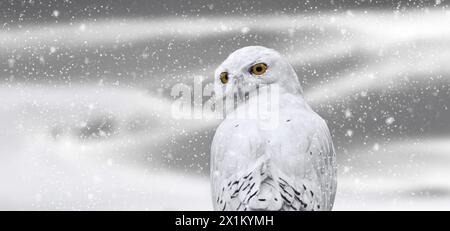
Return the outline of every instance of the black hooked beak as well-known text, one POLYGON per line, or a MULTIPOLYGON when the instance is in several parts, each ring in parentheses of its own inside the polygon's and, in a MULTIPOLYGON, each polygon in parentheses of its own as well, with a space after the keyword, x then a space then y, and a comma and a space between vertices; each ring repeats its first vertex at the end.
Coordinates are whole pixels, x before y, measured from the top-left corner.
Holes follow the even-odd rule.
POLYGON ((247 86, 244 85, 243 77, 241 76, 240 76, 235 79, 237 90, 237 95, 239 99, 248 99, 249 95, 249 92, 247 86))

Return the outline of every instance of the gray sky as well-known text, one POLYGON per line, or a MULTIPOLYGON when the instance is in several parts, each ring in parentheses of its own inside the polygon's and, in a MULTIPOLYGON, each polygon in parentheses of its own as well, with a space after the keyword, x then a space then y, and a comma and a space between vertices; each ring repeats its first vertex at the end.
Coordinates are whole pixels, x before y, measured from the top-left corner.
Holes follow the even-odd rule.
POLYGON ((23 23, 27 24, 32 23, 53 22, 86 19, 120 17, 154 17, 177 16, 208 16, 206 15, 223 16, 231 15, 250 16, 272 13, 291 14, 325 11, 356 9, 386 9, 401 10, 407 8, 441 7, 448 4, 448 1, 443 0, 438 4, 434 1, 417 1, 403 0, 399 1, 367 0, 358 0, 352 1, 338 0, 318 1, 320 0, 300 1, 281 1, 263 0, 257 1, 253 0, 247 1, 201 1, 197 0, 187 1, 176 1, 172 0, 160 1, 134 0, 121 0, 115 1, 107 0, 93 1, 81 0, 47 1, 33 0, 29 1, 19 0, 2 0, 0 3, 0 21, 4 27, 8 25, 15 25, 23 23), (59 13, 58 17, 52 14, 56 9, 59 13))

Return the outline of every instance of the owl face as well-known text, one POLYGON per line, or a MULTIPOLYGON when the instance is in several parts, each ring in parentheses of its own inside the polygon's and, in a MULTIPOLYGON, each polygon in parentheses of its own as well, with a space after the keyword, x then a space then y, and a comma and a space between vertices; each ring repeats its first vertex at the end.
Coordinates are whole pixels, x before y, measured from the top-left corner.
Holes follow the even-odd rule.
POLYGON ((240 95, 248 93, 263 85, 278 84, 288 90, 297 91, 301 90, 296 74, 290 64, 277 52, 275 50, 260 46, 250 46, 239 49, 230 54, 228 58, 215 70, 215 81, 216 93, 220 93, 227 95, 237 93, 240 95))

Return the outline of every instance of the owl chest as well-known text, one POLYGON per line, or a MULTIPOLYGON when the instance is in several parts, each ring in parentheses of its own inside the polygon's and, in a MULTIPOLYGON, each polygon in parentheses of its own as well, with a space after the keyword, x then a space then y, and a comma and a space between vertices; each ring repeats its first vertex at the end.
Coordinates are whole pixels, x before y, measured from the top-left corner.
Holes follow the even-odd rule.
POLYGON ((277 127, 273 129, 261 129, 261 121, 245 121, 245 123, 232 123, 228 124, 228 134, 232 134, 227 139, 224 152, 222 152, 227 154, 224 157, 228 163, 233 162, 236 166, 240 166, 240 163, 252 163, 264 156, 269 156, 274 163, 290 168, 298 168, 299 163, 303 163, 308 161, 308 157, 305 153, 305 147, 308 141, 302 124, 295 123, 294 119, 281 118, 277 127))

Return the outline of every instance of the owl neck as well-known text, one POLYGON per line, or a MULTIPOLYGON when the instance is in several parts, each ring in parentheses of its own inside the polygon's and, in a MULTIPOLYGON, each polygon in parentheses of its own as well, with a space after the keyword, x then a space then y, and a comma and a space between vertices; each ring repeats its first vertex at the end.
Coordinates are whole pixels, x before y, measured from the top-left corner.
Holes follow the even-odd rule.
POLYGON ((226 116, 227 116, 236 112, 243 113, 259 111, 264 110, 273 110, 271 111, 267 111, 264 113, 271 113, 276 112, 281 104, 286 104, 283 102, 295 100, 297 102, 305 102, 303 98, 301 88, 297 88, 293 87, 287 88, 282 85, 278 84, 268 84, 260 87, 249 92, 245 99, 242 98, 234 99, 234 101, 227 101, 225 106, 226 110, 226 116))
POLYGON ((287 70, 287 72, 285 75, 281 75, 285 78, 280 78, 279 84, 280 86, 285 92, 296 95, 296 94, 301 95, 303 94, 303 90, 299 81, 296 73, 292 66, 288 64, 286 64, 285 70, 287 70))
POLYGON ((303 94, 303 90, 301 86, 298 82, 299 81, 285 81, 287 82, 282 82, 280 85, 280 91, 281 89, 282 93, 286 93, 296 95, 302 96, 303 94))

